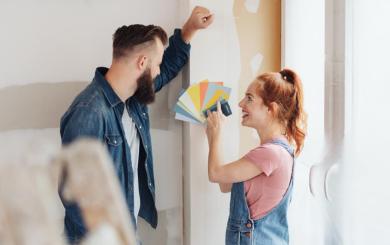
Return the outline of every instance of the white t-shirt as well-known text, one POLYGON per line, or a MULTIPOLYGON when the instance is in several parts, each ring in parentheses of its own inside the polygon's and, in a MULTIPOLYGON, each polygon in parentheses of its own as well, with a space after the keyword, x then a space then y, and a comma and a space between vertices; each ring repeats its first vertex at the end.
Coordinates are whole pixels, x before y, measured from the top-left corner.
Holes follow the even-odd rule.
POLYGON ((130 116, 126 108, 125 109, 122 118, 122 122, 124 130, 127 143, 130 149, 133 174, 133 188, 134 210, 134 215, 137 222, 140 205, 139 183, 138 180, 138 164, 139 156, 140 140, 136 126, 134 122, 130 116))

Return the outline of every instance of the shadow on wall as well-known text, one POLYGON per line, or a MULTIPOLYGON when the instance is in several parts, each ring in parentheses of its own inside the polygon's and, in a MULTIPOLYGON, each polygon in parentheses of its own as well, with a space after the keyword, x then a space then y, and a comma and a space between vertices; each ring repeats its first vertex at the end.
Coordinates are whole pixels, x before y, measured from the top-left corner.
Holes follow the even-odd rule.
MULTIPOLYGON (((78 93, 87 86, 89 82, 62 82, 60 83, 37 83, 33 84, 12 86, 0 89, 0 112, 1 116, 0 125, 0 132, 21 129, 34 129, 59 128, 60 119, 78 93)), ((157 94, 155 103, 150 107, 151 121, 151 127, 159 129, 168 129, 170 115, 170 110, 168 104, 168 89, 164 89, 157 94)))
MULTIPOLYGON (((167 131, 172 130, 172 122, 175 122, 174 117, 174 113, 173 109, 177 102, 180 92, 184 88, 182 87, 183 81, 183 76, 181 72, 177 77, 176 77, 164 87, 156 94, 155 102, 149 106, 150 124, 151 129, 169 130, 167 131)), ((185 67, 182 71, 185 71, 189 68, 185 67)))
POLYGON ((38 83, 19 86, 12 86, 0 90, 0 111, 1 115, 0 128, 0 132, 19 129, 34 129, 55 128, 59 127, 60 118, 68 107, 75 96, 83 89, 87 86, 88 82, 62 82, 60 83, 38 83))

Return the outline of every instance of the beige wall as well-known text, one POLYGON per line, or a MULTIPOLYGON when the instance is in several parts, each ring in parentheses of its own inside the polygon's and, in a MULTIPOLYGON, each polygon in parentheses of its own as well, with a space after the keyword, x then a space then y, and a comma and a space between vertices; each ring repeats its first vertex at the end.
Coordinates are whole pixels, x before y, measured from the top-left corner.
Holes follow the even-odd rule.
MULTIPOLYGON (((189 65, 189 74, 188 79, 191 84, 207 78, 211 81, 223 81, 226 86, 232 88, 229 100, 232 104, 232 114, 226 121, 226 140, 223 140, 223 156, 225 163, 238 159, 239 137, 239 114, 236 106, 238 99, 240 68, 240 51, 234 13, 234 0, 217 1, 197 0, 190 2, 189 10, 198 5, 205 6, 215 13, 215 21, 208 29, 198 33, 192 42, 191 59, 189 65)), ((184 244, 189 245, 224 245, 226 224, 228 218, 230 194, 221 193, 217 184, 208 182, 207 165, 208 147, 204 127, 190 124, 186 124, 183 131, 184 141, 184 161, 183 165, 184 181, 184 244)))
MULTIPOLYGON (((207 78, 211 81, 223 81, 225 85, 232 88, 232 93, 229 100, 233 114, 227 118, 223 143, 223 162, 229 162, 236 160, 240 157, 240 149, 248 149, 249 145, 257 142, 250 139, 250 132, 245 132, 240 140, 240 120, 241 112, 237 105, 247 86, 257 72, 272 70, 279 70, 280 64, 280 39, 281 35, 280 20, 280 1, 269 0, 265 1, 255 0, 229 0, 219 1, 198 0, 190 2, 190 7, 187 11, 196 5, 203 5, 212 10, 215 15, 215 21, 210 28, 198 34, 193 40, 191 58, 189 69, 188 79, 191 84, 207 78), (261 57, 264 57, 264 62, 261 66, 261 57)), ((207 176, 207 142, 203 127, 190 124, 186 124, 183 131, 184 145, 184 161, 183 165, 184 181, 184 244, 188 245, 199 244, 224 244, 225 229, 228 216, 230 194, 221 193, 217 184, 209 182, 207 176)))
MULTIPOLYGON (((55 0, 48 1, 36 0, 26 1, 22 0, 0 1, 0 52, 1 56, 0 65, 0 164, 7 163, 11 159, 26 155, 27 150, 40 154, 34 147, 51 147, 60 148, 59 124, 60 118, 76 95, 82 89, 92 80, 96 66, 109 66, 111 59, 112 34, 119 26, 136 23, 161 25, 169 34, 173 33, 173 29, 182 26, 183 21, 179 21, 179 8, 182 1, 176 0, 156 1, 152 0, 138 1, 110 0, 85 0, 77 1, 55 0)), ((155 104, 150 107, 151 128, 155 169, 157 206, 160 221, 158 229, 154 230, 144 222, 140 220, 140 232, 144 244, 182 244, 182 153, 181 149, 182 124, 174 119, 171 111, 181 87, 181 74, 159 93, 155 104)), ((62 217, 58 222, 62 223, 62 217)))
MULTIPOLYGON (((239 40, 240 48, 241 70, 239 84, 239 91, 238 96, 240 100, 243 96, 248 86, 255 76, 267 71, 278 71, 281 66, 281 0, 268 0, 266 1, 260 1, 259 7, 256 13, 250 12, 243 1, 235 1, 234 8, 234 14, 236 18, 236 26, 239 40), (262 58, 261 65, 252 67, 251 63, 255 56, 260 54, 262 58)), ((259 143, 257 135, 253 129, 240 127, 240 154, 244 154, 259 143)))

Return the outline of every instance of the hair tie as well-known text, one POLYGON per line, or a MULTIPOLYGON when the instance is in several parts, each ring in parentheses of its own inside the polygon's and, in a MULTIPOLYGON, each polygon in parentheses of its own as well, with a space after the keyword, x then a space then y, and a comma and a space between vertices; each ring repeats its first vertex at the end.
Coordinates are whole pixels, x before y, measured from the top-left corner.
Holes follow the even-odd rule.
POLYGON ((283 70, 279 72, 281 75, 283 80, 284 80, 292 84, 294 84, 293 78, 290 76, 291 75, 287 73, 287 72, 283 70))

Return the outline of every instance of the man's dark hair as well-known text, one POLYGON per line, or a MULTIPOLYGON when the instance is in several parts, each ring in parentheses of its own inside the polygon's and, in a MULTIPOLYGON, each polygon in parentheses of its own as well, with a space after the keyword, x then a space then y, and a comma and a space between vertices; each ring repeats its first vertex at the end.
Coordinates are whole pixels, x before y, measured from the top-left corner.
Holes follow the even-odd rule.
POLYGON ((147 26, 139 24, 133 24, 135 25, 123 26, 117 29, 113 36, 113 54, 114 60, 125 56, 135 48, 138 45, 153 41, 156 39, 160 39, 164 46, 167 42, 167 35, 165 31, 161 27, 153 25, 147 25, 147 26))

